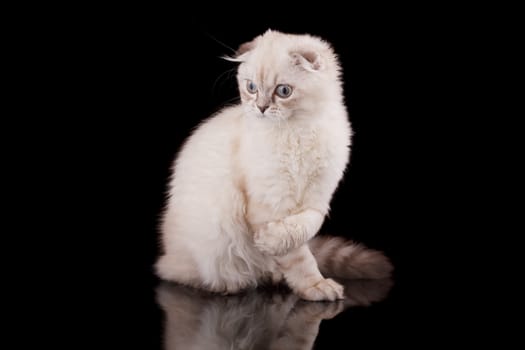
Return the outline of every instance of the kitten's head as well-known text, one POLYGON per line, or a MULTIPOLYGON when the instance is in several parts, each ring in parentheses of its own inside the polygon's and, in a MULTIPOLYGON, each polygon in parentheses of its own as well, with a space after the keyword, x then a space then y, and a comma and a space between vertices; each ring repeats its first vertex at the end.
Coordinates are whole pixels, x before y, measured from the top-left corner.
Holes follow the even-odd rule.
POLYGON ((293 35, 269 30, 251 41, 240 46, 235 57, 229 59, 240 63, 237 76, 242 103, 249 114, 271 120, 281 120, 302 115, 308 116, 317 111, 328 103, 340 102, 342 94, 339 78, 339 66, 336 57, 329 44, 316 37, 308 35, 293 35))

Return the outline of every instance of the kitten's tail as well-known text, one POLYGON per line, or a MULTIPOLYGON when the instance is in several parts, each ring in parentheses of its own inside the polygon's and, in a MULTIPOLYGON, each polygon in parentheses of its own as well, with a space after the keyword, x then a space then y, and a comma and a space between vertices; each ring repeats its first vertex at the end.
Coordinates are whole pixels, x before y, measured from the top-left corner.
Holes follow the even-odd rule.
POLYGON ((331 277, 350 279, 380 279, 389 277, 393 270, 393 266, 388 258, 382 252, 367 248, 364 246, 339 237, 321 236, 316 236, 307 243, 317 261, 321 274, 331 277))

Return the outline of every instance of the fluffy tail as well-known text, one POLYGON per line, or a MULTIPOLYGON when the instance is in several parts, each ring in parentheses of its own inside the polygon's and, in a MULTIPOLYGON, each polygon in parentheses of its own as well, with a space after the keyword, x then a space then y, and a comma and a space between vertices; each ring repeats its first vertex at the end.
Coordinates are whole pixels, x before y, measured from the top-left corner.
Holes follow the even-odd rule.
POLYGON ((321 236, 316 236, 308 242, 310 248, 317 261, 320 271, 324 276, 348 279, 380 279, 389 277, 393 270, 393 266, 389 260, 382 252, 366 248, 365 246, 353 242, 339 237, 321 236))

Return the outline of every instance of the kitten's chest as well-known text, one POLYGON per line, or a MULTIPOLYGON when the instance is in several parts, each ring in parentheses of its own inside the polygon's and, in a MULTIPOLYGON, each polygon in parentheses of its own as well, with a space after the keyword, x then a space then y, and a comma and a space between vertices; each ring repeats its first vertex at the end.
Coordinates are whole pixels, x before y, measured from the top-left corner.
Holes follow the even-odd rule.
POLYGON ((303 182, 314 177, 326 166, 325 162, 328 155, 324 145, 318 132, 311 131, 299 134, 295 133, 284 136, 273 144, 268 155, 277 164, 276 171, 290 182, 295 183, 303 182))
POLYGON ((329 147, 323 134, 319 130, 311 129, 304 129, 291 132, 284 132, 271 135, 257 135, 250 140, 245 140, 249 143, 247 150, 250 166, 247 172, 247 183, 249 192, 262 200, 288 197, 292 202, 300 203, 306 191, 318 182, 330 161, 329 147), (258 138, 257 136, 266 136, 258 138))

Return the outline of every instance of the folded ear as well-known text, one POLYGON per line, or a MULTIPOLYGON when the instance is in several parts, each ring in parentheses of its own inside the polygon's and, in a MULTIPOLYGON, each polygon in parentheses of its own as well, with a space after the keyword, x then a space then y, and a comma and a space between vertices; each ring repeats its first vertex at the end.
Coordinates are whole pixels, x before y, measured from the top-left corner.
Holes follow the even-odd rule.
POLYGON ((242 62, 244 61, 246 56, 255 48, 257 38, 253 40, 252 41, 241 44, 233 56, 223 56, 224 59, 229 61, 236 62, 242 62))
POLYGON ((294 64, 298 65, 306 70, 313 72, 321 70, 324 68, 324 63, 321 56, 317 52, 313 51, 306 50, 304 51, 297 51, 291 53, 292 59, 294 60, 294 64))
POLYGON ((254 49, 256 44, 255 39, 254 40, 241 44, 237 50, 235 56, 238 57, 254 49))

